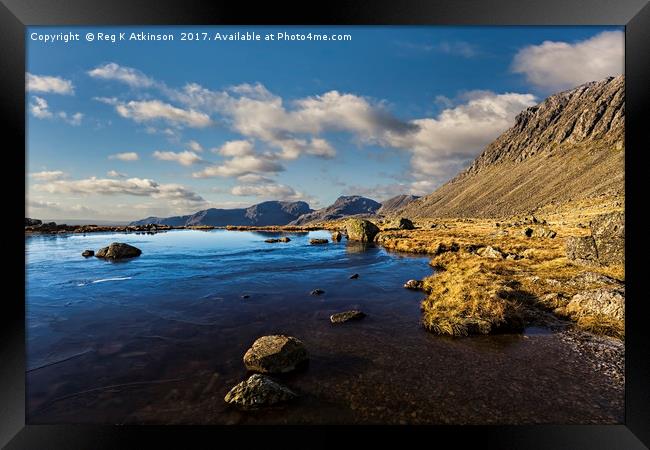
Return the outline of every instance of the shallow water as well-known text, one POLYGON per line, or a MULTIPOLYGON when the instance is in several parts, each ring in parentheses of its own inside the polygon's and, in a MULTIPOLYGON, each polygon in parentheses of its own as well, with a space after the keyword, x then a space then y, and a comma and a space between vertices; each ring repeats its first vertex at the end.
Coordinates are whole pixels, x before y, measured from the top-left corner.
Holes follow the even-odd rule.
POLYGON ((623 392, 590 367, 576 351, 547 329, 532 328, 522 335, 501 335, 455 339, 431 335, 419 326, 421 293, 403 289, 403 281, 432 274, 427 258, 391 253, 378 247, 343 242, 309 246, 309 238, 330 236, 328 232, 292 233, 264 233, 217 230, 207 231, 180 230, 150 235, 108 233, 81 235, 31 236, 26 238, 27 384, 28 423, 185 423, 189 424, 254 423, 452 423, 456 424, 587 423, 614 423, 623 421, 623 392), (222 399, 229 389, 247 376, 241 356, 258 336, 281 333, 296 336, 307 345, 311 361, 304 371, 276 377, 301 395, 299 400, 280 407, 244 412, 228 406, 222 399), (98 249, 114 241, 131 243, 144 251, 141 257, 119 262, 80 257, 84 249, 98 249), (363 310, 368 316, 361 321, 336 325, 329 323, 331 313, 354 308, 363 310), (290 243, 264 243, 265 238, 290 235, 290 243), (316 287, 326 291, 321 297, 308 295, 316 287), (348 278, 354 273, 361 275, 355 281, 348 278))

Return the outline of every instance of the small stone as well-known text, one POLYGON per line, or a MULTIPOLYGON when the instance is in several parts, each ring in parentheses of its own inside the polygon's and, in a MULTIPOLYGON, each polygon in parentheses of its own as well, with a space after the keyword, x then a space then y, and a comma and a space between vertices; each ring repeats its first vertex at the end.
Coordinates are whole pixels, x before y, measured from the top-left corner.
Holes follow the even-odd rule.
POLYGON ((313 238, 311 239, 310 240, 310 244, 315 245, 323 244, 327 244, 329 242, 328 239, 321 239, 313 238))
POLYGON ((423 287, 423 282, 419 280, 411 279, 404 284, 404 288, 415 290, 421 290, 423 287))
POLYGON ((94 251, 92 250, 85 250, 82 252, 82 256, 88 258, 86 257, 90 257, 94 256, 94 251))
POLYGON ((98 250, 95 256, 99 258, 116 259, 130 258, 139 256, 142 252, 141 250, 135 247, 125 243, 119 243, 115 242, 107 246, 98 250))
POLYGON ((325 293, 325 291, 321 289, 315 289, 310 292, 310 295, 314 295, 317 296, 325 293))
POLYGON ((360 274, 356 273, 352 275, 348 278, 351 279, 358 279, 359 277, 359 275, 360 274))

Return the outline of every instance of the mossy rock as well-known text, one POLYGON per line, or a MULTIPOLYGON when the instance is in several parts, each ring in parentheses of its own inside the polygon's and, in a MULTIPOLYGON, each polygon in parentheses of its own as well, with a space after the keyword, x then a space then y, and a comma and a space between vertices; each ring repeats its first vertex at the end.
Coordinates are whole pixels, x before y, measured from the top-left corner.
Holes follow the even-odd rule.
POLYGON ((346 232, 349 240, 364 242, 372 242, 380 230, 375 224, 367 220, 361 219, 351 219, 346 222, 346 232))

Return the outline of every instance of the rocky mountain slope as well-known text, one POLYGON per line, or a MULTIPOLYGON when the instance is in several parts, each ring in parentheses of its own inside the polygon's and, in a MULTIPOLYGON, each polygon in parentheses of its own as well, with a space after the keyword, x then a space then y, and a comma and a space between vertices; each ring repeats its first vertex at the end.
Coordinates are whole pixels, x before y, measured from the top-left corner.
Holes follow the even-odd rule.
POLYGON ((382 205, 374 200, 360 196, 341 196, 331 205, 325 208, 320 209, 304 215, 290 223, 290 225, 304 225, 308 223, 315 222, 339 219, 346 216, 363 215, 372 215, 376 213, 382 205))
POLYGON ((615 197, 624 195, 624 75, 585 84, 571 90, 552 95, 538 105, 526 109, 517 116, 514 126, 488 145, 480 156, 464 171, 434 192, 407 205, 398 213, 410 217, 499 217, 532 213, 544 206, 603 196, 615 197))
POLYGON ((403 194, 391 198, 382 202, 381 207, 377 212, 378 215, 389 215, 403 208, 411 202, 420 198, 419 196, 403 194))
POLYGON ((200 225, 223 226, 229 225, 242 226, 252 226, 285 225, 303 215, 313 211, 306 202, 300 201, 296 202, 268 201, 245 208, 225 209, 210 208, 190 215, 163 218, 157 217, 149 217, 131 222, 130 225, 144 225, 150 223, 173 226, 187 226, 200 225))

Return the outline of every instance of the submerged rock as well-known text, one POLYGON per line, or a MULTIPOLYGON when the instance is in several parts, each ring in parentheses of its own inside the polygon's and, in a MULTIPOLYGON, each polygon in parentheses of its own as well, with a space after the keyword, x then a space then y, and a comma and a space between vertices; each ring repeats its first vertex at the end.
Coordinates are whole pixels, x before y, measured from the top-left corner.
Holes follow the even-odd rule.
POLYGON ((244 363, 247 369, 251 371, 265 373, 283 373, 292 371, 304 364, 308 361, 308 354, 304 345, 301 341, 294 337, 282 335, 272 335, 261 337, 254 342, 252 346, 248 349, 243 358, 244 363))
POLYGON ((291 239, 287 237, 283 237, 279 238, 274 238, 266 239, 265 242, 267 243, 271 243, 284 242, 284 243, 292 241, 291 240, 291 239))
POLYGON ((325 291, 321 289, 315 289, 310 292, 310 295, 320 295, 325 293, 325 291))
POLYGON ((411 279, 404 284, 404 288, 415 290, 421 290, 423 287, 423 282, 419 280, 411 279))
POLYGON ((359 274, 356 273, 352 275, 348 278, 351 279, 357 279, 359 278, 359 274))
POLYGON ((141 250, 135 247, 125 243, 119 243, 115 242, 107 246, 98 250, 95 256, 99 258, 116 259, 130 258, 139 256, 142 252, 141 250))
POLYGON ((372 242, 377 234, 380 230, 376 225, 369 221, 364 219, 351 219, 346 222, 346 232, 349 240, 365 242, 372 242))
POLYGON ((366 314, 359 310, 351 310, 343 312, 337 313, 330 316, 330 321, 333 323, 342 323, 354 320, 359 320, 367 316, 366 314))
POLYGON ((328 239, 315 238, 311 238, 313 239, 310 239, 310 244, 315 245, 322 244, 326 244, 329 242, 328 239))
POLYGON ((247 408, 271 405, 296 398, 298 395, 288 388, 263 375, 258 374, 254 374, 231 389, 224 398, 225 402, 247 408))

